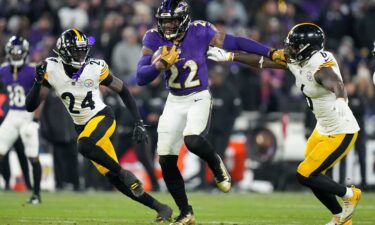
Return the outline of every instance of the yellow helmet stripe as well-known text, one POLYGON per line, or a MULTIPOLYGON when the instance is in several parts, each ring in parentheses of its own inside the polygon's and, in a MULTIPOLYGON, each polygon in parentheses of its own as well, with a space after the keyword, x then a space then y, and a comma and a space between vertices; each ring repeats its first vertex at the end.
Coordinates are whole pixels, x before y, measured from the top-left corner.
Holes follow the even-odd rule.
POLYGON ((72 29, 75 33, 77 35, 78 41, 82 41, 82 38, 80 34, 77 29, 73 28, 72 29))

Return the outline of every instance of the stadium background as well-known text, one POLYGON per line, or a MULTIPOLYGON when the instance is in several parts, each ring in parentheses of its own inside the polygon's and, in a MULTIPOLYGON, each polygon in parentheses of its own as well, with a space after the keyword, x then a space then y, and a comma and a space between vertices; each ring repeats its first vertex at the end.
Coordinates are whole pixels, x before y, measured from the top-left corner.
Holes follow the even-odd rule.
MULTIPOLYGON (((375 37, 373 30, 375 18, 375 0, 294 0, 288 1, 278 0, 255 0, 251 1, 227 0, 190 0, 192 19, 207 20, 211 22, 219 29, 231 33, 252 38, 275 48, 282 48, 284 38, 291 27, 300 22, 310 21, 321 25, 326 34, 326 49, 333 52, 338 60, 345 83, 351 85, 364 101, 363 116, 363 128, 367 137, 367 156, 366 161, 367 181, 370 186, 375 184, 375 142, 371 139, 375 138, 375 114, 374 88, 372 77, 374 62, 370 55, 375 37)), ((212 63, 210 73, 222 75, 237 92, 241 102, 238 109, 239 113, 232 133, 230 147, 227 151, 227 162, 230 168, 240 171, 234 175, 240 189, 259 191, 294 189, 300 187, 295 183, 294 172, 298 161, 302 159, 306 135, 311 131, 309 116, 304 97, 294 85, 294 77, 287 72, 276 70, 259 70, 241 66, 234 63, 223 65, 212 63), (254 182, 254 180, 266 180, 270 182, 254 182)), ((5 44, 10 36, 16 34, 27 38, 30 43, 30 62, 38 62, 46 57, 54 55, 52 51, 58 36, 62 31, 73 26, 97 38, 91 56, 105 59, 114 73, 127 83, 135 96, 143 101, 155 100, 155 96, 165 97, 166 92, 159 88, 149 87, 137 87, 133 76, 141 53, 141 40, 145 32, 155 24, 154 14, 161 1, 157 0, 132 1, 128 0, 69 0, 65 1, 39 0, 32 1, 0 0, 0 49, 4 49, 5 44)), ((105 180, 96 175, 88 163, 80 159, 80 188, 108 189, 105 180)), ((54 190, 52 157, 50 144, 42 134, 41 152, 44 164, 44 174, 42 188, 54 190)), ((183 159, 189 163, 189 167, 184 167, 184 177, 189 179, 192 190, 196 185, 194 179, 200 169, 198 161, 193 156, 189 155, 183 159)), ((348 183, 360 183, 358 160, 352 150, 348 160, 347 173, 348 183)), ((134 153, 130 150, 123 164, 144 178, 144 172, 141 165, 134 160, 134 153)), ((17 177, 20 172, 17 166, 18 162, 12 157, 12 185, 18 184, 17 177)), ((126 132, 131 126, 131 121, 119 119, 118 132, 126 132)), ((224 117, 212 122, 213 126, 219 127, 224 117)), ((1 51, 0 62, 5 62, 5 53, 1 51)), ((123 106, 118 108, 119 115, 125 115, 123 106)), ((146 109, 143 115, 148 124, 149 116, 146 109)), ((107 103, 111 105, 113 99, 109 98, 107 103)))

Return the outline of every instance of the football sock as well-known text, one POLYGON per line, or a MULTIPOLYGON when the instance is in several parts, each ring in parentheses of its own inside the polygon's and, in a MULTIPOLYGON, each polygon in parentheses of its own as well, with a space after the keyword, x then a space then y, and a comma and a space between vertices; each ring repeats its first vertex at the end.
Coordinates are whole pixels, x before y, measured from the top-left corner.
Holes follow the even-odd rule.
POLYGON ((320 190, 312 189, 312 191, 314 194, 319 200, 321 202, 330 210, 333 215, 338 214, 342 212, 342 208, 341 206, 337 200, 335 195, 330 193, 324 192, 320 190))
POLYGON ((201 158, 205 161, 206 161, 211 170, 216 171, 216 170, 220 170, 220 161, 218 157, 211 144, 206 140, 202 137, 198 135, 190 135, 184 137, 184 141, 186 146, 189 150, 190 151, 195 154, 201 158))
POLYGON ((297 179, 301 184, 311 188, 311 189, 318 190, 336 195, 340 197, 344 196, 347 190, 345 186, 337 183, 327 176, 323 174, 319 174, 314 176, 306 177, 302 176, 301 174, 297 173, 297 179))
POLYGON ((122 193, 135 201, 136 201, 146 206, 155 210, 159 210, 162 205, 161 203, 152 197, 152 196, 145 192, 144 194, 139 197, 135 197, 129 188, 124 185, 122 181, 118 178, 118 175, 110 171, 105 175, 107 177, 111 184, 115 187, 122 193))
POLYGON ((105 153, 103 149, 96 145, 93 141, 88 138, 81 138, 78 142, 78 149, 81 154, 87 158, 103 166, 109 170, 113 172, 117 173, 121 170, 121 166, 113 159, 106 153, 105 153))
POLYGON ((162 170, 162 174, 167 187, 172 196, 175 201, 181 212, 186 212, 189 208, 189 206, 187 196, 185 190, 184 181, 180 172, 177 166, 177 164, 178 156, 174 155, 161 155, 159 158, 159 162, 161 166, 162 170))
POLYGON ((1 173, 5 182, 5 190, 9 189, 10 187, 10 173, 9 158, 9 154, 8 154, 3 157, 3 160, 0 160, 0 175, 1 173))
POLYGON ((342 197, 345 198, 349 198, 353 197, 354 193, 353 194, 352 188, 346 187, 346 192, 344 196, 342 197))
POLYGON ((39 195, 40 191, 40 187, 42 171, 41 165, 39 160, 36 162, 31 162, 32 166, 33 176, 34 188, 33 192, 35 193, 33 194, 39 195))

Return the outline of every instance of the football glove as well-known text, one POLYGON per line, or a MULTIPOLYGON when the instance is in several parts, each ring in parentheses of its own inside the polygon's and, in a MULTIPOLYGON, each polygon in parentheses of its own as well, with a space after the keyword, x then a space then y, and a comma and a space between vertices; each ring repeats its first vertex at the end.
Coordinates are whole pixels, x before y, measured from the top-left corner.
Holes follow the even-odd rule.
POLYGON ((334 105, 334 109, 338 114, 340 117, 344 117, 346 114, 347 109, 348 105, 347 101, 343 98, 337 98, 335 101, 334 105))
POLYGON ((163 46, 162 49, 161 55, 160 59, 163 64, 168 68, 172 66, 173 64, 179 60, 179 54, 176 48, 176 45, 172 45, 174 46, 168 51, 167 46, 163 46))
POLYGON ((210 46, 207 52, 207 58, 214 61, 220 62, 233 61, 233 57, 235 55, 231 52, 227 52, 226 50, 216 47, 212 47, 210 46))
POLYGON ((275 49, 271 48, 270 53, 269 52, 270 57, 272 60, 273 61, 278 64, 283 66, 287 66, 286 60, 285 56, 284 51, 283 49, 275 49))
POLYGON ((46 71, 47 66, 47 62, 44 60, 38 64, 35 69, 36 73, 35 80, 36 83, 41 84, 43 82, 46 71))
POLYGON ((143 120, 138 120, 140 121, 136 122, 135 127, 133 131, 133 140, 134 140, 138 143, 136 144, 144 143, 148 143, 148 136, 147 131, 143 122, 143 120))

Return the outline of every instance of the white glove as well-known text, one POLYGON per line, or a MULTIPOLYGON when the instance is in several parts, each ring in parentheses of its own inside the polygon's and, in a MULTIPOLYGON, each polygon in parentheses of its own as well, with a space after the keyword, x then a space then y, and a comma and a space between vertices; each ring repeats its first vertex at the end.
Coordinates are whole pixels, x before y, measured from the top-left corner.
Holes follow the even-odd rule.
POLYGON ((231 52, 227 52, 226 50, 216 47, 212 47, 210 46, 207 52, 207 56, 209 60, 210 59, 214 61, 221 62, 233 61, 233 53, 231 52))
POLYGON ((338 114, 340 117, 344 117, 346 114, 347 109, 348 105, 347 101, 343 98, 337 98, 335 101, 334 105, 334 109, 338 114))

